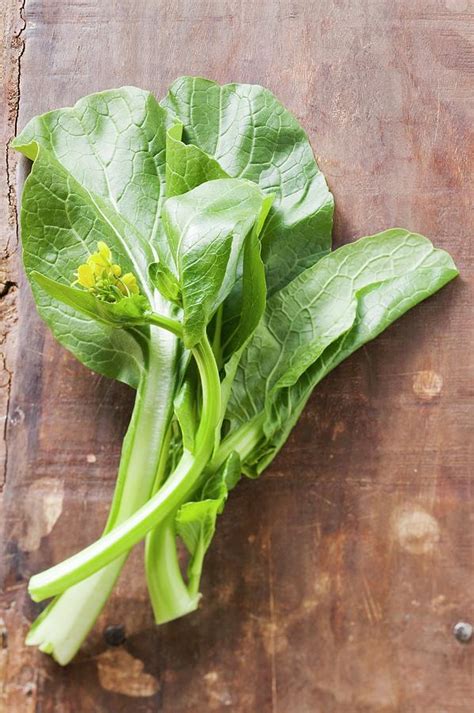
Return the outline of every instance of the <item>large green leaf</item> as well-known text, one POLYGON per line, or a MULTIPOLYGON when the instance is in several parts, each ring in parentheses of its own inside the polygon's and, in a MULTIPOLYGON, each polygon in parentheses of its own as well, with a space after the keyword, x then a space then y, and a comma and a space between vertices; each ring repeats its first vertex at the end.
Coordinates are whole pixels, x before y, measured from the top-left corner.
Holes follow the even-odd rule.
POLYGON ((232 84, 221 86, 214 82, 201 78, 183 77, 174 82, 162 104, 179 118, 184 125, 183 140, 198 147, 215 159, 226 173, 233 177, 245 178, 258 183, 264 192, 275 195, 274 203, 262 235, 262 256, 266 265, 267 283, 269 295, 280 288, 330 250, 333 208, 333 200, 324 178, 315 161, 307 136, 294 117, 268 90, 256 85, 232 84))
MULTIPOLYGON (((258 275, 258 254, 253 253, 248 260, 242 259, 246 242, 257 240, 271 202, 253 182, 237 179, 218 179, 205 183, 182 195, 171 198, 165 202, 163 212, 163 223, 169 242, 169 248, 174 264, 167 266, 170 271, 175 270, 181 293, 180 297, 183 309, 185 345, 191 347, 200 340, 213 314, 229 294, 238 275, 237 271, 240 264, 254 268, 254 280, 264 286, 264 276, 262 264, 258 275)), ((255 307, 246 304, 246 313, 242 314, 244 338, 255 325, 255 307)), ((263 310, 263 304, 259 304, 260 314, 263 310)))
MULTIPOLYGON (((86 189, 45 149, 37 147, 36 157, 30 174, 24 186, 21 216, 24 265, 27 273, 38 272, 62 284, 73 281, 76 268, 96 249, 98 241, 104 241, 112 250, 115 259, 125 271, 131 271, 136 275, 143 294, 153 304, 153 295, 149 285, 147 267, 153 256, 150 246, 129 222, 111 208, 110 204, 86 189)), ((83 312, 66 305, 50 295, 34 281, 32 287, 39 311, 58 340, 75 354, 84 364, 98 372, 136 386, 143 359, 139 342, 130 333, 100 324, 83 312)))
MULTIPOLYGON (((11 144, 35 162, 24 187, 21 216, 24 261, 27 275, 36 270, 49 278, 66 284, 74 279, 74 271, 96 248, 97 240, 103 240, 112 248, 114 259, 125 269, 135 273, 147 298, 152 301, 147 270, 148 264, 155 259, 160 233, 160 214, 164 193, 167 114, 150 93, 131 87, 88 95, 71 108, 60 109, 34 118, 11 144)), ((98 372, 118 379, 136 387, 143 360, 139 342, 128 332, 99 324, 83 313, 54 299, 36 284, 32 285, 39 312, 48 323, 57 339, 88 367, 98 372)))
POLYGON ((397 319, 414 306, 430 296, 457 276, 458 272, 449 255, 443 251, 435 251, 438 264, 416 270, 416 286, 414 286, 412 274, 384 282, 367 292, 360 295, 358 301, 356 319, 352 328, 329 346, 315 363, 290 387, 281 389, 270 407, 265 423, 266 440, 264 445, 250 456, 247 466, 248 474, 258 475, 266 468, 284 444, 305 406, 313 390, 322 379, 345 359, 362 346, 376 337, 397 319))
POLYGON ((132 224, 149 242, 154 243, 157 238, 161 203, 165 196, 165 163, 166 129, 172 120, 151 93, 134 87, 123 87, 89 95, 79 100, 73 107, 55 110, 32 119, 11 145, 34 161, 38 146, 44 148, 86 189, 107 200, 112 207, 132 224))
POLYGON ((279 445, 284 442, 314 386, 333 367, 360 346, 376 336, 401 314, 437 290, 458 273, 449 255, 443 251, 435 249, 425 237, 400 229, 393 229, 358 241, 340 248, 304 272, 268 301, 265 314, 239 364, 231 392, 226 417, 234 427, 251 420, 262 413, 266 413, 265 432, 268 439, 280 432, 279 445))

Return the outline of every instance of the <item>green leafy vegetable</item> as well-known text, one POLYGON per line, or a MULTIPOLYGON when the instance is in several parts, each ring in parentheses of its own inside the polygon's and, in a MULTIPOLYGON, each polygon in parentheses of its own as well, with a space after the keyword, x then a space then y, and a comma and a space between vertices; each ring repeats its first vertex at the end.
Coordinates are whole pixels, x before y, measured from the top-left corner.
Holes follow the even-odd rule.
MULTIPOLYGON (((191 347, 201 339, 213 315, 229 294, 236 280, 239 262, 246 268, 253 269, 253 279, 264 286, 264 270, 258 254, 254 259, 241 259, 247 240, 255 241, 266 217, 271 203, 254 183, 237 179, 219 179, 204 183, 185 194, 168 199, 164 205, 163 220, 174 265, 167 265, 169 272, 176 270, 176 280, 179 285, 183 311, 184 339, 186 346, 191 347)), ((244 314, 244 322, 252 316, 244 314)), ((265 305, 261 301, 261 312, 265 305)))
POLYGON ((157 624, 169 621, 197 609, 204 560, 229 494, 243 473, 254 478, 261 473, 283 445, 314 387, 347 356, 377 335, 402 314, 454 278, 458 272, 448 254, 434 248, 426 238, 402 229, 389 230, 331 251, 333 199, 315 161, 307 137, 295 119, 264 87, 236 84, 222 86, 204 79, 185 77, 176 81, 161 105, 148 93, 130 86, 85 97, 72 107, 34 118, 12 144, 34 162, 23 192, 21 219, 24 264, 39 311, 59 341, 89 368, 137 388, 136 403, 123 446, 116 488, 103 537, 79 553, 31 579, 29 590, 34 600, 55 597, 33 625, 26 640, 65 664, 72 659, 103 607, 134 544, 146 538, 145 565, 148 588, 157 624), (187 574, 183 576, 178 553, 179 540, 188 552, 187 574))
POLYGON ((216 160, 229 176, 243 178, 257 183, 264 192, 275 195, 274 203, 262 235, 263 258, 266 265, 268 293, 273 293, 330 250, 333 208, 333 200, 324 178, 315 161, 307 136, 296 120, 269 91, 260 86, 241 84, 221 85, 203 78, 182 77, 173 84, 162 104, 183 124, 183 136, 186 143, 197 147, 216 160))

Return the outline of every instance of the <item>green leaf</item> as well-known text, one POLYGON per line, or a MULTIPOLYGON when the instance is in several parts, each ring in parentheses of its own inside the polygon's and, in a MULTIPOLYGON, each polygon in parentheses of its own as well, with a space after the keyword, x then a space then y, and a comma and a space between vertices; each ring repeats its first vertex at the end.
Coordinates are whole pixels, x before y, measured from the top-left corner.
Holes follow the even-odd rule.
POLYGON ((179 123, 168 129, 166 140, 166 191, 167 197, 177 196, 189 191, 203 183, 212 180, 223 178, 229 178, 228 174, 223 170, 217 161, 196 146, 184 144, 181 140, 182 136, 183 125, 179 123))
POLYGON ((238 277, 228 298, 223 304, 223 324, 221 336, 224 362, 228 360, 234 352, 242 346, 255 330, 264 312, 267 294, 264 263, 261 257, 261 244, 259 237, 272 203, 272 198, 268 195, 263 201, 260 213, 252 231, 245 243, 242 259, 238 266, 238 277))
POLYGON ((51 279, 33 270, 30 274, 31 279, 56 300, 65 304, 93 319, 106 325, 120 328, 144 324, 144 316, 150 312, 150 306, 144 295, 134 295, 126 297, 115 303, 108 303, 98 299, 89 292, 66 285, 51 279))
POLYGON ((150 280, 165 298, 174 303, 182 307, 181 289, 177 278, 164 262, 154 262, 149 267, 149 272, 150 280))
POLYGON ((153 245, 157 242, 161 204, 165 196, 165 151, 167 126, 174 121, 149 92, 133 87, 123 87, 89 95, 79 100, 73 107, 55 110, 32 119, 11 145, 35 161, 38 147, 43 147, 85 189, 101 197, 153 245))
MULTIPOLYGON (((150 93, 133 87, 124 87, 83 97, 74 107, 56 110, 32 119, 11 145, 34 161, 32 172, 24 185, 21 216, 22 239, 26 272, 37 271, 56 281, 71 281, 78 266, 94 251, 98 240, 103 240, 113 249, 114 257, 124 270, 134 272, 145 295, 152 302, 147 271, 148 264, 156 259, 161 232, 160 215, 165 192, 165 160, 166 128, 173 121, 150 93)), ((100 324, 80 312, 53 299, 36 285, 31 284, 38 309, 58 340, 89 368, 136 387, 143 367, 142 345, 129 333, 100 324)))
POLYGON ((265 425, 270 444, 268 456, 258 460, 258 471, 262 472, 284 443, 296 422, 313 390, 322 379, 345 359, 362 346, 376 337, 397 319, 414 306, 433 294, 458 275, 458 271, 449 255, 445 251, 435 250, 433 264, 416 269, 415 274, 409 273, 404 276, 383 283, 359 295, 356 319, 352 328, 329 346, 320 357, 300 378, 292 387, 280 390, 265 425))
MULTIPOLYGON (((153 258, 150 246, 134 228, 106 202, 83 186, 45 149, 38 147, 31 172, 25 183, 22 200, 21 221, 24 265, 28 276, 34 271, 58 282, 72 281, 77 268, 97 247, 97 241, 104 241, 112 249, 114 260, 120 264, 124 272, 132 272, 136 275, 141 291, 148 301, 153 305, 153 292, 148 279, 148 265, 153 258)), ((88 367, 98 372, 136 386, 143 366, 142 342, 128 333, 97 323, 94 319, 54 298, 33 282, 32 287, 39 311, 58 340, 88 367)))
POLYGON ((330 250, 333 212, 333 199, 325 180, 316 163, 307 136, 294 117, 267 89, 257 85, 237 84, 220 85, 202 78, 182 77, 172 85, 162 105, 177 116, 184 126, 183 134, 185 143, 195 145, 214 158, 228 175, 256 182, 265 193, 275 195, 275 201, 262 235, 262 256, 266 266, 268 294, 272 294, 330 250))
POLYGON ((236 427, 266 411, 265 432, 269 438, 279 431, 286 434, 280 438, 279 445, 285 440, 314 386, 328 371, 359 346, 376 336, 401 314, 437 290, 456 275, 456 269, 449 255, 441 250, 436 250, 426 238, 401 229, 393 229, 349 244, 337 250, 303 273, 268 301, 264 316, 241 359, 232 388, 226 417, 236 427))
POLYGON ((256 240, 258 228, 262 225, 268 206, 268 200, 255 184, 248 181, 235 179, 220 179, 202 184, 188 193, 166 200, 163 212, 163 223, 168 237, 170 252, 174 262, 174 266, 167 266, 170 271, 175 270, 181 291, 184 317, 184 337, 186 346, 191 347, 201 339, 214 312, 230 293, 238 275, 239 264, 243 264, 245 270, 249 266, 256 267, 255 281, 263 282, 263 269, 258 275, 258 264, 248 259, 242 261, 246 240, 256 240))
MULTIPOLYGON (((266 288, 260 242, 258 238, 273 202, 273 194, 265 199, 258 222, 254 227, 253 235, 246 241, 241 262, 237 271, 239 276, 229 297, 225 302, 224 327, 222 331, 224 357, 225 361, 254 330, 263 312, 266 299, 266 288)), ((229 177, 216 160, 193 144, 187 145, 182 142, 183 124, 176 124, 167 131, 166 176, 166 189, 168 197, 179 195, 189 191, 207 181, 229 177)), ((161 267, 154 267, 153 281, 164 296, 181 305, 178 283, 172 273, 161 263, 161 267)))
POLYGON ((231 452, 220 469, 206 480, 200 495, 201 499, 221 499, 227 496, 228 493, 236 487, 241 477, 241 464, 239 456, 236 452, 231 452))
POLYGON ((207 481, 198 499, 188 502, 181 506, 176 516, 176 531, 184 543, 191 556, 188 568, 189 588, 191 593, 197 593, 198 589, 205 555, 215 533, 217 516, 222 513, 229 492, 237 483, 241 475, 240 460, 236 453, 231 453, 220 470, 207 481))

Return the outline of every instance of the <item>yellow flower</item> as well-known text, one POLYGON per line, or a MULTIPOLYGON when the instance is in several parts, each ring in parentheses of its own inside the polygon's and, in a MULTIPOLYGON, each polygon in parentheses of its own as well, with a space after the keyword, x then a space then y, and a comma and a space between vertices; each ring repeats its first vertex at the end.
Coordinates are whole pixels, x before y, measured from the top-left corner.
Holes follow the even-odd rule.
POLYGON ((112 254, 110 249, 103 241, 99 241, 97 244, 98 251, 90 255, 87 262, 93 270, 95 275, 99 277, 104 276, 104 272, 112 270, 111 260, 112 254))
POLYGON ((97 252, 90 255, 87 261, 88 266, 89 265, 96 275, 101 276, 104 271, 110 266, 102 257, 102 256, 97 252))
POLYGON ((77 283, 84 287, 88 289, 93 288, 95 284, 95 278, 94 273, 90 265, 86 264, 83 264, 78 267, 77 274, 77 283))
POLYGON ((139 289, 136 278, 134 274, 129 272, 125 274, 121 277, 120 282, 123 284, 118 286, 124 294, 139 294, 139 289), (122 288, 125 287, 125 289, 122 288))
POLYGON ((103 241, 98 241, 97 246, 97 251, 88 256, 87 262, 79 266, 76 274, 77 278, 75 283, 86 289, 100 299, 109 302, 116 302, 124 297, 140 293, 139 288, 135 275, 130 272, 122 276, 122 270, 119 264, 112 263, 112 253, 110 249, 103 241))
POLYGON ((112 258, 112 254, 110 249, 103 241, 99 241, 97 245, 98 249, 98 252, 103 259, 108 263, 110 263, 112 258))

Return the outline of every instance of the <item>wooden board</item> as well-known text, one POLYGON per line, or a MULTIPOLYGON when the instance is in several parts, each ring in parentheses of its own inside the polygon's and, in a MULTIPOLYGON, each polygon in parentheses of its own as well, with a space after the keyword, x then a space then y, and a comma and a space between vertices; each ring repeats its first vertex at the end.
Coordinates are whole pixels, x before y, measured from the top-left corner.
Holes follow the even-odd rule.
POLYGON ((5 244, 5 275, 1 301, 4 368, 0 381, 5 410, 6 453, 2 495, 4 543, 0 652, 0 706, 3 713, 81 713, 233 711, 243 713, 468 713, 474 708, 474 645, 461 645, 451 634, 457 620, 473 620, 474 560, 473 460, 474 382, 472 202, 474 17, 471 0, 332 0, 177 0, 173 1, 4 0, 2 136, 1 237, 5 244), (25 593, 27 577, 89 543, 102 529, 112 489, 121 441, 132 406, 132 392, 87 371, 55 342, 38 318, 18 263, 15 205, 15 158, 5 145, 33 114, 72 103, 87 92, 131 83, 163 95, 169 83, 180 74, 199 74, 221 81, 253 81, 271 88, 305 126, 336 199, 335 244, 397 224, 423 233, 453 254, 463 277, 411 313, 333 373, 318 389, 280 457, 260 481, 243 483, 231 498, 207 562, 202 607, 197 614, 157 629, 153 625, 138 551, 134 554, 112 600, 77 660, 65 670, 23 644, 25 632, 37 610, 25 593), (121 647, 108 647, 102 635, 107 624, 123 624, 127 639, 121 647))

